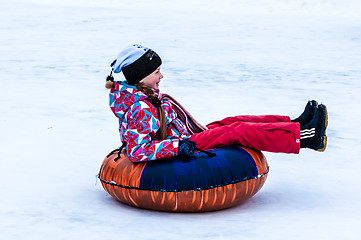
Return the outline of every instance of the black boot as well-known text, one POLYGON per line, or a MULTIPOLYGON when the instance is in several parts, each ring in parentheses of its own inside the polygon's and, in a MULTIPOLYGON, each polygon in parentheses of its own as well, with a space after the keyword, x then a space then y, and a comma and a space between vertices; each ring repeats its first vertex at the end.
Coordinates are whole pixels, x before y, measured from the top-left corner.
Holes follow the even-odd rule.
POLYGON ((304 125, 311 121, 313 117, 318 104, 317 101, 313 100, 312 101, 308 101, 308 102, 303 113, 297 118, 291 121, 294 122, 298 122, 301 124, 299 125, 304 125))
POLYGON ((325 105, 322 104, 317 106, 315 113, 311 121, 305 125, 301 125, 301 148, 308 148, 316 150, 322 152, 326 149, 327 143, 326 129, 328 124, 328 116, 327 109, 325 105))

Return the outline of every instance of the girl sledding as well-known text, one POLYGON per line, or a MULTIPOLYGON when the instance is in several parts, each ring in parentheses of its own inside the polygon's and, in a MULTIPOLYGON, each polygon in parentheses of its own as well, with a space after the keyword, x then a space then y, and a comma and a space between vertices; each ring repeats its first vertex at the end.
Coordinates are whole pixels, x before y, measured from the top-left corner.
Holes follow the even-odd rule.
POLYGON ((326 129, 328 122, 328 116, 326 106, 314 100, 308 102, 302 114, 297 118, 292 120, 287 116, 271 115, 249 116, 240 116, 230 117, 210 123, 204 127, 194 120, 190 114, 175 100, 170 96, 159 92, 159 84, 163 77, 161 70, 162 61, 158 54, 149 48, 134 44, 121 51, 111 65, 112 70, 106 81, 106 86, 110 91, 110 108, 119 120, 119 126, 120 138, 129 159, 134 162, 155 160, 177 156, 192 156, 197 149, 203 150, 232 145, 240 145, 264 151, 288 153, 299 153, 300 148, 307 148, 322 152, 326 149, 327 143, 326 129), (112 74, 122 72, 127 81, 114 81, 112 74))
POLYGON ((262 187, 267 178, 269 171, 267 160, 261 151, 292 153, 299 153, 300 148, 308 148, 319 151, 324 151, 327 144, 326 129, 328 120, 326 107, 313 100, 308 102, 303 113, 297 118, 292 120, 286 116, 273 115, 251 116, 234 116, 210 123, 205 127, 200 124, 172 97, 159 91, 159 84, 163 76, 161 72, 161 59, 153 50, 139 45, 133 45, 124 49, 111 64, 112 70, 106 81, 106 87, 110 89, 110 108, 119 120, 119 129, 122 147, 111 152, 104 160, 98 176, 105 190, 118 200, 129 205, 154 210, 178 212, 198 212, 218 210, 234 206, 256 194, 262 187), (114 81, 113 73, 123 72, 126 81, 114 81))

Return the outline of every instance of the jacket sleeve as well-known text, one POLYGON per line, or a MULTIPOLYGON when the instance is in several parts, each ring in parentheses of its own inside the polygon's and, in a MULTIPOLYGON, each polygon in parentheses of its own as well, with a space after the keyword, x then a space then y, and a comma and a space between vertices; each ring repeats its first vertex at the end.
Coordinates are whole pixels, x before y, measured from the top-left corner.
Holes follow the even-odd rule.
POLYGON ((174 139, 156 140, 156 134, 159 129, 159 121, 157 115, 157 111, 154 106, 144 101, 141 101, 134 103, 126 115, 123 123, 128 126, 123 126, 126 130, 124 134, 124 138, 127 142, 126 151, 129 159, 134 162, 147 161, 176 156, 178 152, 179 139, 174 139))

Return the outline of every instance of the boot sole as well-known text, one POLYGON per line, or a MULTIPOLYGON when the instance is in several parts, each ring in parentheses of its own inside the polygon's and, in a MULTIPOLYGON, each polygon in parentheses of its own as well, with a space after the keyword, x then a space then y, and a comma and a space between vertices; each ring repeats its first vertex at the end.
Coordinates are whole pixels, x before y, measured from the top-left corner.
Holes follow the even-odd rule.
POLYGON ((327 107, 325 105, 321 104, 324 108, 325 112, 325 122, 324 120, 325 125, 324 134, 322 142, 322 144, 321 144, 319 149, 316 150, 320 152, 326 151, 325 150, 327 146, 327 140, 326 129, 328 125, 328 114, 327 107))
POLYGON ((324 135, 323 140, 322 146, 324 147, 321 148, 316 150, 319 152, 324 152, 327 146, 327 137, 328 136, 324 135))

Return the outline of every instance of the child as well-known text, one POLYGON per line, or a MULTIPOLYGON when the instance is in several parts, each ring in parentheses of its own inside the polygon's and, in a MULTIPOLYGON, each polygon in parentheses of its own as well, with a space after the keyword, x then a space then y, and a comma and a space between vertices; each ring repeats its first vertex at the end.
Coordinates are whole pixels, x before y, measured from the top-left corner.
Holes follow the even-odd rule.
POLYGON ((299 153, 300 148, 308 148, 324 152, 327 143, 326 130, 328 119, 326 107, 313 100, 308 102, 303 113, 298 118, 291 121, 289 117, 276 115, 254 116, 242 116, 230 117, 208 124, 206 128, 197 123, 183 107, 170 96, 159 93, 159 83, 163 76, 160 70, 162 62, 159 56, 151 49, 136 44, 123 49, 111 65, 112 70, 106 81, 106 86, 110 91, 110 108, 119 119, 119 125, 120 137, 129 159, 135 162, 154 160, 177 156, 185 156, 190 157, 196 149, 203 150, 219 147, 238 144, 264 151, 290 153, 299 153), (123 72, 126 81, 121 82, 115 81, 112 75, 113 71, 115 73, 123 72))

